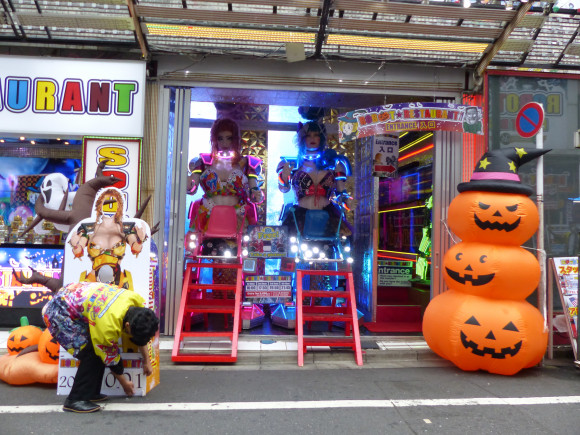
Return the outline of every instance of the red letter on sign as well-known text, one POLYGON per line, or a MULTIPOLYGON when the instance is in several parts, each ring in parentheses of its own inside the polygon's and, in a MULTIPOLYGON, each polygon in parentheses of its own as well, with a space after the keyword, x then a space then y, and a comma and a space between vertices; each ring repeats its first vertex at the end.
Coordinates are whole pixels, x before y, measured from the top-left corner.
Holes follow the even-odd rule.
POLYGON ((103 174, 108 176, 112 175, 122 180, 118 182, 113 185, 113 186, 121 190, 125 189, 127 187, 128 183, 128 175, 125 171, 119 170, 103 170, 103 174))

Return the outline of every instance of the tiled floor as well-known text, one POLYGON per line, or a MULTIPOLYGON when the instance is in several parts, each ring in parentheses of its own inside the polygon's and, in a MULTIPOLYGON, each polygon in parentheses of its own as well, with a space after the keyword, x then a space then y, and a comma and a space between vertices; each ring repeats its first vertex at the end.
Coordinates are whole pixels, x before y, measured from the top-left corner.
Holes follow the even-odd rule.
MULTIPOLYGON (((297 351, 297 343, 295 337, 291 336, 262 336, 242 334, 239 338, 238 347, 239 351, 258 351, 262 352, 273 351, 297 351)), ((375 341, 364 336, 365 341, 376 342, 380 350, 392 350, 401 349, 408 350, 427 349, 427 345, 422 337, 386 337, 382 336, 375 341)), ((161 336, 160 341, 160 351, 171 351, 173 347, 173 336, 161 336)), ((6 348, 9 334, 9 330, 0 330, 0 352, 6 348)), ((317 352, 323 350, 328 347, 324 346, 316 347, 317 352)), ((207 343, 211 346, 213 344, 207 343)))

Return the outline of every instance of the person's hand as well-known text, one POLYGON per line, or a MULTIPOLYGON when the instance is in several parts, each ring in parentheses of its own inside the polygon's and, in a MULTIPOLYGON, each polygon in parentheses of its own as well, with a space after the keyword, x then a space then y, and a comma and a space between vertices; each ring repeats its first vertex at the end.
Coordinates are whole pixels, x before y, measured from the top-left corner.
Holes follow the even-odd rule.
POLYGON ((84 250, 82 246, 82 245, 79 244, 72 247, 72 251, 74 255, 74 258, 79 258, 83 256, 84 250))
POLYGON ((148 376, 152 374, 153 372, 152 366, 150 361, 146 361, 144 365, 143 366, 143 374, 146 376, 148 376))
POLYGON ((264 201, 264 195, 263 191, 258 189, 258 190, 253 189, 251 190, 250 201, 253 203, 258 204, 264 201))
POLYGON ((287 179, 288 181, 291 175, 291 167, 289 163, 287 162, 286 162, 283 167, 281 174, 281 178, 286 182, 287 179))
POLYGON ((133 382, 123 375, 117 375, 115 374, 116 379, 118 380, 125 393, 128 397, 132 397, 135 393, 134 385, 133 382))
POLYGON ((191 195, 195 194, 197 190, 198 186, 198 184, 193 177, 194 176, 188 176, 186 184, 186 194, 191 195))

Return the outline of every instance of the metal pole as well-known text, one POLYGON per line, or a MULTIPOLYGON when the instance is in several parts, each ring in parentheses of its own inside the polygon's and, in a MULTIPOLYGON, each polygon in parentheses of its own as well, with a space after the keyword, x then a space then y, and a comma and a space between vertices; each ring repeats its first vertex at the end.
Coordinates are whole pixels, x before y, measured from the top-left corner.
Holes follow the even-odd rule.
MULTIPOLYGON (((543 199, 544 181, 543 160, 543 156, 540 156, 537 160, 536 180, 537 200, 537 204, 539 215, 539 227, 537 235, 537 255, 541 270, 541 277, 538 289, 538 307, 541 311, 545 321, 545 325, 547 324, 546 301, 546 263, 544 257, 544 208, 543 199)), ((543 126, 536 135, 536 149, 543 149, 543 126)))

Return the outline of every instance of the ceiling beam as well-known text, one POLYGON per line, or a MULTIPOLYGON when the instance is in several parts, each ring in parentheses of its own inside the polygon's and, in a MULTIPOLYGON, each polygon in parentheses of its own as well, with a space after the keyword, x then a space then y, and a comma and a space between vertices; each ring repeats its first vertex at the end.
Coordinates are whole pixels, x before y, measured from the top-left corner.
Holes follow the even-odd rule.
POLYGON ((335 31, 339 31, 350 30, 389 34, 391 35, 402 34, 422 35, 432 40, 434 36, 462 38, 474 38, 469 42, 475 42, 483 40, 491 42, 501 35, 502 29, 498 28, 465 27, 451 26, 428 25, 407 23, 397 23, 385 21, 380 21, 360 20, 340 18, 330 18, 328 27, 335 31))
POLYGON ((328 23, 330 11, 331 4, 333 3, 333 0, 324 0, 324 1, 321 13, 319 29, 317 34, 315 47, 314 58, 320 58, 322 51, 322 47, 326 37, 326 28, 328 23))
POLYGON ((150 22, 158 22, 153 19, 162 19, 177 22, 196 22, 200 23, 214 22, 227 23, 229 27, 242 26, 246 27, 250 24, 268 25, 272 26, 285 27, 292 26, 296 27, 319 28, 319 19, 315 16, 306 16, 285 14, 233 12, 197 10, 193 9, 182 9, 166 7, 156 7, 135 5, 135 9, 137 16, 150 22))
POLYGON ((474 74, 476 81, 480 81, 482 75, 492 61, 494 57, 500 49, 503 44, 518 25, 532 6, 532 1, 525 3, 521 3, 516 13, 513 18, 505 27, 501 34, 489 49, 476 66, 474 74))
POLYGON ((456 5, 442 6, 388 2, 379 1, 341 0, 336 0, 333 5, 334 9, 341 10, 347 10, 369 12, 394 15, 417 16, 456 19, 490 21, 511 21, 516 12, 512 10, 508 11, 504 9, 487 8, 476 8, 478 7, 465 8, 456 5))
POLYGON ((146 40, 143 34, 143 32, 139 22, 139 18, 135 10, 135 6, 133 0, 126 0, 130 15, 132 20, 135 33, 143 58, 147 60, 149 59, 149 53, 146 40))

